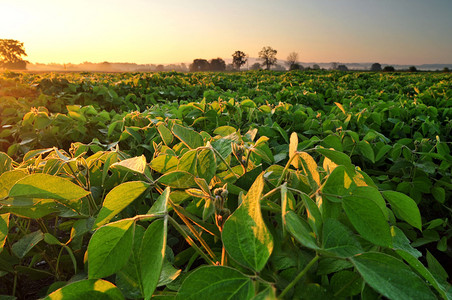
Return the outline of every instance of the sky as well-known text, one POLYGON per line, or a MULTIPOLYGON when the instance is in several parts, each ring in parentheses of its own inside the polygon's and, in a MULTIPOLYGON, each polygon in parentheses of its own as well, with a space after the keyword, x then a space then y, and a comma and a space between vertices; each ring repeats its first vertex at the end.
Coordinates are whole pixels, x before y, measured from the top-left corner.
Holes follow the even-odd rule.
POLYGON ((229 59, 236 50, 240 50, 252 57, 258 57, 258 52, 265 46, 270 46, 278 51, 277 58, 284 60, 290 52, 298 52, 300 62, 377 62, 391 64, 405 64, 452 63, 452 0, 281 0, 277 1, 259 0, 158 0, 126 0, 0 0, 0 38, 14 39, 23 42, 28 55, 27 60, 33 63, 50 63, 115 62, 126 62, 148 64, 191 62, 196 58, 212 59, 218 57, 229 59))

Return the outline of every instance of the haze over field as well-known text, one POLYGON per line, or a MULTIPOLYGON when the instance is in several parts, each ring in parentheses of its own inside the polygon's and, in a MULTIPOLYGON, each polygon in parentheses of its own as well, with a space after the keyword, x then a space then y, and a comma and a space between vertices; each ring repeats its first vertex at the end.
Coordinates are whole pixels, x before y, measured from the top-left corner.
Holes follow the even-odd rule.
POLYGON ((284 60, 290 52, 297 52, 301 62, 378 62, 387 64, 416 65, 452 62, 452 0, 405 0, 393 1, 349 0, 335 1, 331 0, 307 1, 285 0, 281 1, 233 0, 156 1, 130 0, 126 2, 117 0, 41 1, 24 0, 18 1, 0 0, 0 38, 16 39, 24 43, 28 55, 26 59, 32 63, 81 63, 86 61, 95 62, 127 62, 141 64, 163 64, 189 62, 196 58, 210 59, 215 57, 230 58, 234 50, 241 50, 255 58, 262 46, 270 46, 278 50, 277 59, 284 60))

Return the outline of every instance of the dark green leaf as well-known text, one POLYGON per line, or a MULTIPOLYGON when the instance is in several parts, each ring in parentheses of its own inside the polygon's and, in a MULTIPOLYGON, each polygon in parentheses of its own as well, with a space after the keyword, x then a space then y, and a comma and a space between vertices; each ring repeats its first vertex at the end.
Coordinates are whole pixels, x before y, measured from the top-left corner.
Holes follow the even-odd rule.
POLYGON ((229 267, 215 266, 205 266, 197 269, 188 275, 188 277, 184 280, 180 289, 176 297, 176 300, 188 300, 211 299, 222 300, 237 299, 244 300, 251 299, 254 295, 254 287, 251 279, 238 271, 229 267))
POLYGON ((12 245, 12 252, 18 257, 22 259, 26 256, 28 252, 42 240, 44 239, 44 234, 39 230, 25 235, 22 238, 12 245))
POLYGON ((193 175, 187 172, 183 171, 175 171, 164 174, 161 177, 157 179, 158 182, 170 187, 186 189, 185 188, 195 187, 196 183, 193 175))
POLYGON ((404 194, 394 191, 385 191, 381 193, 391 205, 391 207, 397 217, 405 221, 409 224, 421 230, 422 230, 422 223, 420 213, 418 208, 414 200, 404 194))
POLYGON ((172 129, 173 132, 176 137, 184 143, 187 147, 191 149, 195 149, 204 145, 203 139, 202 138, 200 134, 191 129, 175 124, 172 129))
POLYGON ((300 243, 304 246, 316 250, 320 248, 317 245, 316 240, 314 237, 314 233, 310 231, 309 226, 298 216, 292 211, 288 211, 285 216, 286 224, 287 231, 300 243))
POLYGON ((368 284, 386 297, 397 300, 414 299, 437 299, 431 291, 424 281, 420 278, 406 265, 401 261, 387 254, 372 252, 357 255, 351 259, 356 268, 366 282, 368 284))

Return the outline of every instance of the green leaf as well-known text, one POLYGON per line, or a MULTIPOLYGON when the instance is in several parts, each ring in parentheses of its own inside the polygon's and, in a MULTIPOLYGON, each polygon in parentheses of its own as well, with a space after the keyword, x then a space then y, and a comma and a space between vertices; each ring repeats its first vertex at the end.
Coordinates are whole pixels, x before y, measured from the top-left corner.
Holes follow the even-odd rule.
POLYGON ((7 197, 12 186, 19 180, 27 176, 27 173, 24 172, 20 170, 14 170, 12 171, 8 171, 1 174, 0 179, 0 199, 5 198, 7 197))
POLYGON ((375 163, 375 155, 372 147, 368 141, 363 140, 358 143, 358 149, 361 154, 368 159, 373 163, 375 163))
POLYGON ((356 256, 350 259, 367 284, 389 299, 399 300, 412 299, 437 299, 431 291, 423 280, 416 275, 408 266, 398 259, 386 254, 373 252, 368 252, 356 256))
POLYGON ((170 187, 167 187, 163 192, 157 199, 150 209, 147 213, 148 214, 162 214, 167 212, 168 208, 167 209, 168 203, 168 201, 170 193, 170 187))
POLYGON ((89 279, 106 277, 115 273, 123 267, 128 261, 133 243, 134 221, 133 219, 124 219, 122 220, 108 224, 100 228, 94 233, 89 242, 88 249, 88 275, 89 279))
POLYGON ((434 197, 438 202, 443 204, 445 201, 445 192, 444 188, 438 187, 433 187, 431 191, 434 197))
POLYGON ((147 190, 150 185, 148 183, 140 181, 129 181, 121 184, 112 189, 107 195, 104 200, 103 205, 97 217, 93 228, 97 228, 107 223, 115 216, 130 204, 142 194, 147 190))
POLYGON ((186 152, 185 152, 179 160, 178 164, 177 169, 181 171, 185 171, 194 175, 196 175, 197 157, 197 151, 195 150, 190 150, 186 152))
POLYGON ((233 214, 227 219, 223 227, 222 238, 225 249, 231 257, 239 263, 258 272, 262 270, 271 254, 273 249, 273 238, 266 226, 262 217, 260 202, 264 186, 263 173, 254 182, 243 201, 233 214))
POLYGON ((12 245, 12 251, 17 257, 21 258, 21 259, 25 257, 28 252, 42 240, 44 239, 44 234, 39 230, 25 235, 22 238, 12 245))
POLYGON ((9 226, 9 222, 10 214, 8 213, 6 214, 1 214, 0 217, 0 252, 2 251, 7 238, 9 226))
POLYGON ((392 209, 397 217, 407 222, 407 223, 420 230, 422 230, 422 225, 421 216, 418 208, 414 200, 404 194, 394 191, 383 191, 382 194, 390 204, 392 209))
POLYGON ((434 287, 443 298, 444 299, 448 299, 447 294, 447 292, 444 286, 440 285, 439 283, 429 270, 418 260, 416 256, 414 256, 408 251, 400 249, 399 249, 395 252, 402 258, 415 270, 434 287))
POLYGON ((150 167, 154 170, 162 174, 163 174, 176 170, 178 165, 179 161, 175 156, 164 154, 160 154, 160 155, 152 160, 150 164, 150 167))
POLYGON ((77 200, 86 196, 90 193, 79 186, 64 178, 39 173, 27 176, 19 180, 11 189, 8 197, 25 198, 52 199, 77 210, 79 210, 82 202, 77 200))
POLYGON ((323 222, 321 214, 319 208, 315 202, 307 195, 303 193, 301 197, 307 210, 307 220, 309 224, 316 234, 318 236, 319 236, 322 228, 323 222))
POLYGON ((117 168, 123 170, 134 172, 142 174, 144 173, 146 166, 146 159, 144 155, 140 155, 142 156, 126 159, 121 161, 113 164, 110 166, 113 168, 117 168))
POLYGON ((288 211, 285 216, 286 224, 287 231, 300 243, 304 246, 316 250, 320 248, 317 245, 316 240, 310 230, 308 225, 302 221, 299 216, 298 216, 292 211, 288 211))
POLYGON ((0 174, 2 174, 5 172, 9 171, 13 168, 12 165, 13 160, 7 154, 3 152, 0 152, 0 174))
POLYGON ((349 176, 344 166, 337 166, 330 174, 327 178, 326 182, 322 185, 321 192, 326 194, 322 196, 333 202, 341 202, 341 197, 350 194, 349 190, 351 183, 352 185, 352 180, 349 176))
POLYGON ((141 281, 143 286, 144 299, 150 299, 157 285, 159 280, 164 258, 167 236, 167 221, 162 218, 151 223, 144 234, 142 244, 141 243, 140 255, 141 281))
POLYGON ((208 184, 211 180, 214 176, 216 172, 217 166, 215 156, 212 150, 208 149, 203 149, 197 153, 197 173, 198 177, 203 178, 205 179, 208 184))
POLYGON ((402 230, 397 227, 393 226, 391 226, 391 232, 393 239, 393 249, 398 250, 403 250, 411 254, 412 256, 416 257, 420 257, 423 255, 419 251, 411 246, 410 242, 403 232, 402 230))
POLYGON ((179 188, 184 189, 196 186, 196 183, 193 175, 187 172, 183 171, 174 171, 165 174, 161 176, 161 177, 157 179, 158 182, 170 187, 179 188))
POLYGON ((322 244, 324 250, 332 253, 340 257, 349 257, 364 252, 359 242, 355 238, 350 230, 337 220, 333 219, 328 219, 324 222, 323 229, 323 240, 322 244))
POLYGON ((174 135, 185 144, 188 148, 193 149, 195 149, 204 145, 204 143, 201 135, 193 130, 179 125, 175 124, 172 129, 174 135))
POLYGON ((343 198, 342 205, 350 221, 363 238, 379 246, 388 247, 392 245, 392 238, 386 216, 381 209, 381 207, 373 201, 366 198, 352 195, 343 198))
POLYGON ((333 162, 338 165, 343 165, 346 169, 346 170, 350 177, 354 177, 355 169, 351 161, 350 157, 343 153, 338 151, 329 149, 321 148, 316 148, 316 151, 320 153, 331 160, 333 162))
POLYGON ((222 300, 237 299, 244 300, 251 299, 254 295, 254 287, 250 278, 236 270, 228 267, 218 266, 205 266, 197 269, 188 275, 186 279, 183 282, 176 297, 176 300, 187 300, 210 299, 222 300))
POLYGON ((165 125, 161 124, 157 127, 157 129, 162 139, 165 144, 165 145, 169 146, 172 142, 173 140, 173 136, 171 132, 165 125))
POLYGON ((123 295, 117 287, 111 283, 107 281, 99 279, 88 279, 74 282, 59 289, 53 292, 43 300, 58 300, 62 299, 67 300, 93 299, 100 300, 120 300, 124 299, 123 295))

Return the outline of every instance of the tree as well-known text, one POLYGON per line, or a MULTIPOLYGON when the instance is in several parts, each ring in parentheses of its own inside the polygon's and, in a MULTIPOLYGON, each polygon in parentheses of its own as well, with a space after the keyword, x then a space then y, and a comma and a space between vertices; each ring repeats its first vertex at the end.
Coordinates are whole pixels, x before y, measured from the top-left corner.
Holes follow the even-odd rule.
POLYGON ((370 69, 372 71, 377 72, 382 70, 381 64, 377 63, 376 63, 372 64, 372 65, 370 69))
POLYGON ((16 40, 8 39, 0 39, 0 66, 9 69, 26 69, 26 64, 28 62, 21 58, 27 55, 24 49, 24 44, 16 40))
POLYGON ((261 64, 257 62, 253 64, 250 68, 252 70, 260 70, 261 68, 261 64))
POLYGON ((417 68, 414 66, 410 66, 409 68, 409 72, 417 72, 417 68))
POLYGON ((337 70, 342 71, 349 71, 348 67, 345 65, 338 65, 337 68, 337 70))
POLYGON ((193 72, 205 71, 209 71, 210 66, 208 61, 204 59, 195 59, 191 65, 190 66, 190 71, 193 72))
POLYGON ((226 67, 226 65, 225 61, 221 58, 217 58, 215 59, 211 59, 210 62, 210 70, 213 71, 225 71, 226 67))
POLYGON ((232 54, 233 60, 232 64, 236 70, 240 70, 241 66, 245 64, 247 61, 247 56, 244 52, 240 51, 235 51, 233 55, 232 54))
POLYGON ((294 52, 292 52, 287 56, 286 63, 290 69, 288 70, 295 70, 300 69, 300 65, 297 63, 298 59, 298 53, 294 52))
POLYGON ((388 72, 394 72, 395 70, 396 69, 392 66, 385 66, 383 69, 383 71, 388 72))
POLYGON ((262 64, 266 66, 266 70, 270 70, 270 67, 275 64, 276 64, 277 58, 276 59, 277 50, 274 49, 268 46, 267 47, 263 47, 261 51, 259 53, 259 57, 263 62, 262 64))
POLYGON ((320 70, 320 66, 318 64, 314 64, 312 67, 313 70, 320 70))

